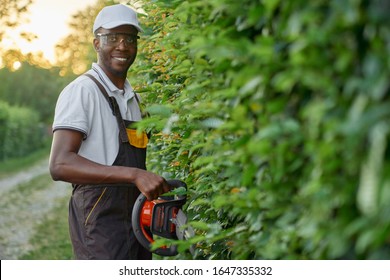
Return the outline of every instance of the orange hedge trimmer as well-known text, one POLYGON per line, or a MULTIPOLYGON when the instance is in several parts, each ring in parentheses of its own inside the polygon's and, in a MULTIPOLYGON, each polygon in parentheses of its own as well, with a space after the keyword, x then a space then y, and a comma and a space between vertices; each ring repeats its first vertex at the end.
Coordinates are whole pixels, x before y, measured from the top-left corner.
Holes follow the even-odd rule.
MULTIPOLYGON (((157 199, 149 202, 144 195, 140 194, 135 203, 133 208, 132 219, 133 230, 137 239, 141 245, 156 254, 164 256, 173 256, 178 254, 177 247, 173 245, 161 247, 154 250, 151 249, 151 246, 154 242, 153 235, 171 239, 181 240, 188 239, 194 235, 194 231, 191 227, 187 225, 187 216, 181 209, 186 201, 186 194, 182 195, 174 195, 162 196, 157 199)), ((186 184, 179 180, 167 180, 168 184, 172 186, 174 189, 181 188, 187 188, 186 184)), ((194 251, 192 246, 190 250, 193 255, 194 251)))

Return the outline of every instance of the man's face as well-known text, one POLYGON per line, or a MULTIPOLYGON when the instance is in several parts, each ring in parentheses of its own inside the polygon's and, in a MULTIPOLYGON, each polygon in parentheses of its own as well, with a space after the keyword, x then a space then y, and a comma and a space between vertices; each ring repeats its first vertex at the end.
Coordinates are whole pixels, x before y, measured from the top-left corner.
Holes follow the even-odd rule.
POLYGON ((129 68, 135 60, 137 52, 137 40, 136 40, 138 32, 135 27, 129 25, 125 25, 110 29, 99 28, 98 35, 94 40, 94 45, 98 55, 98 63, 103 69, 110 78, 118 77, 116 78, 122 78, 126 77, 129 68))

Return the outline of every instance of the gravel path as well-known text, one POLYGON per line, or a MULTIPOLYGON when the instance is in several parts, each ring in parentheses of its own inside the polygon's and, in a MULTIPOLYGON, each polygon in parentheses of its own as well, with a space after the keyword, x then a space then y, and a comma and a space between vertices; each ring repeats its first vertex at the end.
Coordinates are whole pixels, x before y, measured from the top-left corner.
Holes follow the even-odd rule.
POLYGON ((18 185, 28 182, 34 178, 41 175, 48 174, 48 160, 45 159, 29 169, 25 170, 10 177, 0 180, 0 259, 16 259, 29 251, 33 249, 29 242, 30 238, 34 235, 36 227, 50 211, 55 206, 57 201, 62 198, 70 195, 71 189, 67 183, 61 182, 55 182, 51 181, 48 187, 30 191, 28 197, 16 191, 18 185))

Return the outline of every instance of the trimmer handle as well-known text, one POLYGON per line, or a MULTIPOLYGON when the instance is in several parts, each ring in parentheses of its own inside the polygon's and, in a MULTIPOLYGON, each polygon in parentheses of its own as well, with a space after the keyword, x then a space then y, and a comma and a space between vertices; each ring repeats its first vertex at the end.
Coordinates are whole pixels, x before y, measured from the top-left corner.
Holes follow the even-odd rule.
MULTIPOLYGON (((172 218, 174 218, 179 210, 186 201, 186 195, 182 195, 162 196, 157 199, 152 201, 148 201, 145 196, 141 193, 138 197, 134 205, 132 215, 132 224, 134 233, 138 241, 143 247, 156 254, 164 256, 173 256, 178 254, 176 246, 165 247, 161 247, 151 251, 151 245, 154 243, 153 234, 170 239, 177 239, 176 231, 176 227, 172 222, 172 218)), ((182 180, 171 179, 166 182, 174 189, 182 187, 187 189, 187 185, 182 180)))

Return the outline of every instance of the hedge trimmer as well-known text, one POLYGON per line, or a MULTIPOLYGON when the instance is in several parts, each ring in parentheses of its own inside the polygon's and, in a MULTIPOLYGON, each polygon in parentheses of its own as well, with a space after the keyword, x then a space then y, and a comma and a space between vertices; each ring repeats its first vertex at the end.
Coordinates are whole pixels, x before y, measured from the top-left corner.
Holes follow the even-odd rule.
MULTIPOLYGON (((185 183, 179 180, 167 180, 168 184, 172 186, 174 190, 166 195, 161 196, 157 199, 149 202, 143 194, 139 195, 133 207, 132 222, 133 230, 137 239, 143 247, 158 255, 167 256, 173 256, 178 254, 177 246, 173 245, 169 246, 165 246, 152 250, 152 245, 155 241, 153 236, 159 236, 169 239, 182 240, 186 240, 193 236, 194 236, 194 231, 191 227, 187 225, 187 216, 181 209, 186 201, 186 194, 172 194, 176 190, 183 187, 186 191, 187 187, 185 183)), ((190 246, 190 252, 194 255, 194 248, 190 246)))

